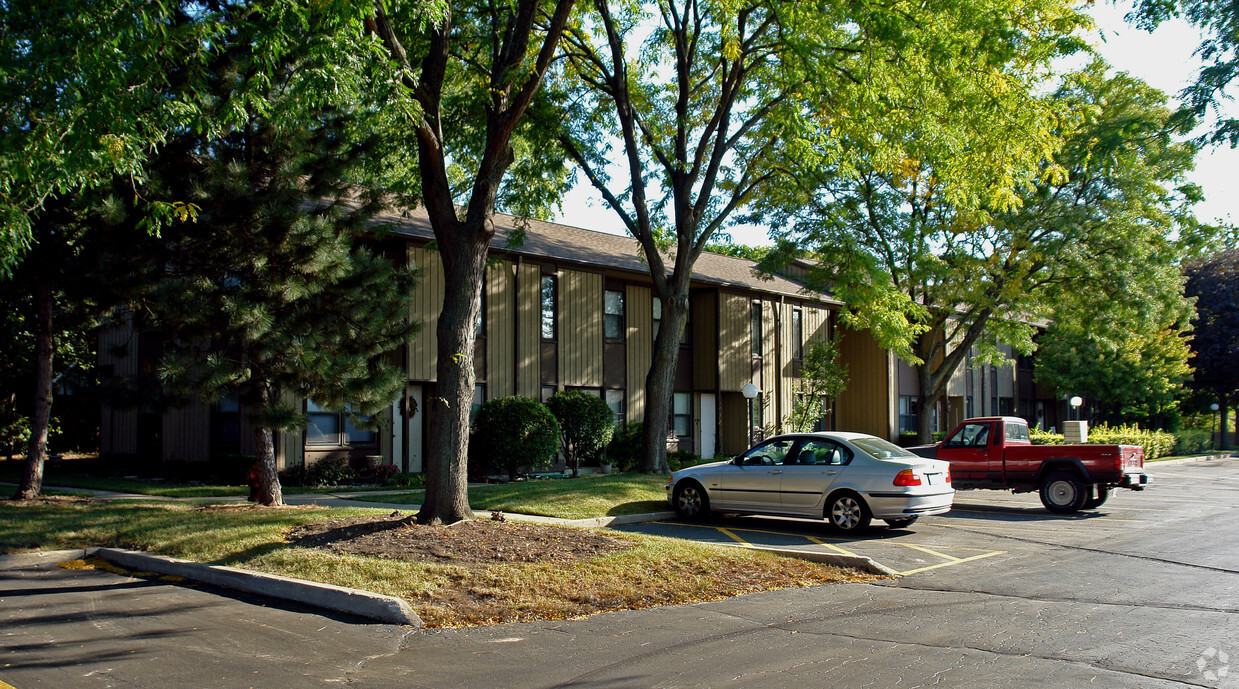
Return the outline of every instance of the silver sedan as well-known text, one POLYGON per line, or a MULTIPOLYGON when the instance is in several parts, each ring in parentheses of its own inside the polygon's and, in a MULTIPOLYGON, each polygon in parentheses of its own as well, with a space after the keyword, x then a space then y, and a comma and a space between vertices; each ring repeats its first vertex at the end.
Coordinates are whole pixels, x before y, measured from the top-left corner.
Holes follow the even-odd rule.
POLYGON ((682 518, 697 518, 711 511, 825 518, 833 529, 847 533, 865 529, 875 517, 898 529, 910 525, 920 516, 946 513, 951 507, 954 494, 947 462, 923 458, 885 440, 865 434, 841 432, 780 435, 767 440, 729 461, 693 466, 673 473, 667 488, 668 501, 682 518))

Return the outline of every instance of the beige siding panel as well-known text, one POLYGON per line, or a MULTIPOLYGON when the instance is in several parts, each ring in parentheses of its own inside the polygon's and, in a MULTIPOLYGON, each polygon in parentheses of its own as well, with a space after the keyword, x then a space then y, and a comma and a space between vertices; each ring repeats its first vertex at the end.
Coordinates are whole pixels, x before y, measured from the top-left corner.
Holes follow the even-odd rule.
POLYGON ((389 464, 396 463, 393 457, 394 453, 393 432, 393 420, 390 406, 375 416, 381 421, 378 432, 379 442, 379 452, 384 458, 384 463, 389 464))
MULTIPOLYGON (((276 466, 281 470, 297 467, 303 467, 305 459, 304 444, 304 430, 297 430, 277 433, 275 439, 276 466)), ((296 410, 304 409, 303 399, 294 392, 285 392, 283 396, 283 402, 296 410)))
POLYGON ((515 325, 516 321, 515 288, 515 263, 505 261, 490 265, 487 270, 485 332, 486 336, 486 394, 489 399, 516 394, 514 362, 515 325))
POLYGON ((601 274, 561 270, 559 276, 560 321, 558 334, 560 381, 565 386, 601 387, 603 382, 603 280, 601 274))
POLYGON ((1009 345, 1004 344, 999 347, 1000 350, 1007 359, 997 367, 997 396, 1004 398, 1015 398, 1015 365, 1014 358, 1015 354, 1013 348, 1009 345))
POLYGON ((805 306, 804 311, 804 334, 806 343, 815 342, 827 342, 830 337, 830 310, 823 308, 805 306))
POLYGON ((169 410, 163 416, 163 460, 168 461, 179 461, 200 462, 209 460, 210 406, 199 400, 195 400, 186 406, 169 410))
POLYGON ((540 400, 540 294, 541 268, 536 265, 522 264, 519 268, 517 283, 517 326, 516 343, 517 369, 516 394, 540 400))
POLYGON ((839 429, 867 433, 889 439, 892 431, 891 414, 891 389, 892 377, 887 354, 877 343, 867 330, 859 331, 843 328, 841 333, 840 360, 848 366, 849 382, 846 390, 839 396, 836 407, 839 429))
POLYGON ((691 303, 691 340, 693 344, 693 375, 694 385, 697 390, 712 391, 719 387, 718 377, 719 367, 717 293, 712 292, 693 295, 691 303))
POLYGON ((652 362, 653 340, 652 293, 650 288, 628 284, 626 291, 627 329, 626 336, 627 420, 631 422, 642 421, 645 402, 645 384, 652 362))
POLYGON ((752 368, 750 334, 750 299, 742 295, 724 293, 720 293, 718 353, 719 386, 722 391, 739 391, 742 386, 752 381, 752 368))
POLYGON ((780 332, 781 322, 778 311, 781 307, 777 302, 762 300, 763 339, 762 344, 762 380, 757 384, 761 388, 764 407, 764 427, 778 432, 782 424, 784 390, 787 386, 780 376, 780 346, 783 338, 780 332))
POLYGON ((437 349, 436 330, 437 320, 442 309, 444 294, 444 282, 441 262, 438 252, 420 247, 410 247, 408 256, 409 266, 420 270, 420 276, 413 293, 413 302, 410 312, 411 317, 422 325, 421 330, 409 345, 409 376, 411 380, 431 381, 436 379, 437 349))
POLYGON ((137 450, 137 410, 121 410, 104 407, 101 422, 101 451, 110 454, 134 454, 137 450))

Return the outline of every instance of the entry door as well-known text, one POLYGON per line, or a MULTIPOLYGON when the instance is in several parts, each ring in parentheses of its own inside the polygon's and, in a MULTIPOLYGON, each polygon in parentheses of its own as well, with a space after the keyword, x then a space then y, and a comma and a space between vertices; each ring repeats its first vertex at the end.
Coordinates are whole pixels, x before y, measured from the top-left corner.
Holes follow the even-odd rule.
POLYGON ((424 447, 423 439, 425 414, 424 409, 424 394, 422 385, 410 385, 409 390, 409 416, 407 423, 409 429, 408 441, 409 472, 422 472, 424 447))
POLYGON ((716 453, 716 402, 715 395, 702 393, 700 397, 701 412, 700 417, 700 431, 701 437, 700 456, 707 459, 714 457, 716 453))

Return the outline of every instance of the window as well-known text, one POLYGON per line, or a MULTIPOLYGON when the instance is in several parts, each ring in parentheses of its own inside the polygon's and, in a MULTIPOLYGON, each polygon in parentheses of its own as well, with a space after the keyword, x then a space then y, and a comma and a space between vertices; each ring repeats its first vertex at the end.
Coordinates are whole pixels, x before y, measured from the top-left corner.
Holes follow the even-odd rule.
POLYGON ((962 448, 966 447, 979 448, 986 448, 989 442, 990 424, 986 423, 971 423, 964 426, 947 440, 944 446, 962 448))
POLYGON ((541 336, 543 340, 555 340, 557 335, 556 324, 557 298, 557 280, 555 276, 549 275, 543 275, 541 285, 541 336))
POLYGON ((803 442, 797 451, 794 461, 790 458, 783 463, 790 465, 845 465, 851 462, 852 453, 849 449, 830 440, 812 439, 803 442))
POLYGON ((485 384, 475 384, 473 397, 471 402, 469 419, 471 424, 475 421, 478 413, 485 400, 485 384))
POLYGON ((231 447, 236 447, 240 440, 240 409, 237 394, 231 394, 220 399, 214 406, 212 413, 212 419, 213 443, 225 444, 231 447))
POLYGON ((673 393, 673 407, 672 412, 671 427, 674 433, 677 438, 687 438, 691 436, 691 393, 673 393))
POLYGON ((357 415, 347 411, 339 412, 324 409, 311 400, 307 400, 306 405, 308 420, 306 431, 306 444, 338 446, 353 445, 372 445, 376 443, 376 433, 372 430, 359 428, 357 424, 370 421, 373 417, 357 415))
POLYGON ((613 415, 615 426, 619 427, 624 425, 626 421, 625 396, 625 390, 609 389, 605 391, 605 400, 613 415))
POLYGON ((1028 428, 1026 425, 1015 423, 1004 423, 1004 434, 1006 439, 1016 441, 1029 442, 1030 438, 1028 428))
POLYGON ((624 296, 621 291, 604 291, 604 339, 621 342, 624 338, 625 323, 624 296))
POLYGON ((803 359, 803 311, 799 309, 795 309, 792 313, 792 340, 794 351, 793 355, 795 359, 803 359))
POLYGON ((794 439, 778 439, 761 444, 744 454, 742 464, 746 466, 770 466, 783 464, 794 443, 794 439))
POLYGON ((553 385, 544 385, 541 389, 541 400, 544 404, 553 396, 557 393, 557 387, 553 385))
POLYGON ((899 401, 899 427, 901 432, 918 432, 917 415, 916 411, 917 403, 917 397, 913 396, 900 396, 899 401))
POLYGON ((1002 416, 1012 416, 1014 413, 1014 399, 1009 397, 1002 397, 998 399, 998 414, 1002 416))
POLYGON ((476 327, 476 337, 481 338, 485 337, 485 324, 486 302, 486 291, 484 287, 481 292, 481 296, 480 305, 476 327))
POLYGON ((653 338, 657 339, 660 330, 662 315, 662 302, 658 297, 654 297, 652 301, 653 338))
POLYGON ((763 351, 762 314, 762 306, 760 302, 754 301, 751 306, 751 333, 752 355, 758 357, 762 356, 763 351))

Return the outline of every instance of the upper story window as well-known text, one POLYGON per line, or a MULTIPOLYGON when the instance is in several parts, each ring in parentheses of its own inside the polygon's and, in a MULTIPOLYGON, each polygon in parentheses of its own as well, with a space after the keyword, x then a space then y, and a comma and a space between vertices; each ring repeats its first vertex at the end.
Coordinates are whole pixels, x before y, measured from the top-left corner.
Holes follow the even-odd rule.
POLYGON ((480 305, 479 310, 475 333, 477 338, 481 338, 485 337, 485 324, 486 302, 486 291, 484 288, 481 293, 480 305))
POLYGON ((608 290, 604 292, 604 339, 615 341, 623 341, 625 332, 625 305, 623 292, 608 290))
POLYGON ((803 311, 799 309, 795 309, 792 313, 792 342, 794 350, 794 359, 803 359, 803 311))
POLYGON ((358 427, 358 422, 369 422, 373 417, 360 415, 347 411, 332 411, 322 408, 311 400, 307 400, 306 405, 308 420, 306 431, 306 445, 349 446, 377 444, 377 435, 375 431, 358 427))
MULTIPOLYGON (((654 297, 652 301, 653 334, 655 340, 660 332, 662 316, 662 305, 661 301, 658 297, 654 297)), ((691 317, 691 312, 686 315, 686 320, 685 327, 681 334, 680 340, 680 344, 688 344, 688 335, 691 329, 689 326, 689 321, 691 317)))
POLYGON ((541 339, 546 340, 555 340, 557 336, 556 322, 557 302, 557 278, 552 275, 543 275, 541 283, 541 339))
POLYGON ((753 301, 751 307, 751 332, 752 356, 762 356, 763 350, 763 335, 762 306, 760 301, 753 301))

